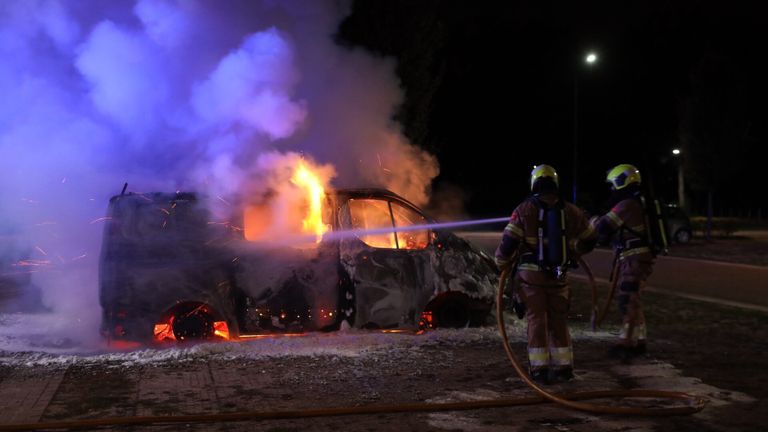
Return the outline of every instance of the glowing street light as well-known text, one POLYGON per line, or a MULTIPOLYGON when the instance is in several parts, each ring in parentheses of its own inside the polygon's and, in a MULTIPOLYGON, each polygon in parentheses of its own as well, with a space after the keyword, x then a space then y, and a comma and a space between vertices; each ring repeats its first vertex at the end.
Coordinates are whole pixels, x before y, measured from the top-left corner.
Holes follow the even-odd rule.
MULTIPOLYGON (((578 171, 578 122, 579 118, 578 111, 578 81, 579 67, 574 72, 574 93, 573 100, 574 112, 573 127, 573 169, 572 198, 572 202, 576 203, 577 197, 578 171)), ((596 63, 598 59, 597 53, 593 51, 585 53, 584 62, 591 67, 596 63)))
POLYGON ((672 149, 672 153, 677 160, 677 182, 678 206, 684 209, 686 205, 685 198, 684 175, 683 168, 683 164, 682 160, 681 151, 679 148, 672 149))

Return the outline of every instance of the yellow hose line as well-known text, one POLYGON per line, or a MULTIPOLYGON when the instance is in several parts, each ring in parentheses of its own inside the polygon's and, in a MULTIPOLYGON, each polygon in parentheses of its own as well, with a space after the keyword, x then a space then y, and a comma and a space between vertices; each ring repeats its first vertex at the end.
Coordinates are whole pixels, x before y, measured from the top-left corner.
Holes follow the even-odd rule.
POLYGON ((650 416, 665 416, 691 414, 701 411, 707 403, 705 399, 682 392, 678 392, 655 390, 608 390, 600 392, 600 396, 588 396, 583 392, 576 393, 569 396, 557 395, 549 392, 531 380, 526 372, 521 366, 513 352, 509 342, 503 315, 503 292, 510 272, 508 268, 501 273, 497 295, 496 308, 498 326, 506 353, 513 367, 523 381, 538 394, 548 400, 570 408, 582 411, 604 414, 616 414, 650 416), (648 408, 621 406, 610 406, 579 402, 574 399, 589 399, 597 397, 604 398, 608 397, 615 398, 659 398, 681 400, 688 404, 681 406, 674 406, 662 408, 648 408))
POLYGON ((606 316, 612 302, 616 290, 619 277, 618 272, 619 262, 617 261, 612 265, 614 266, 611 273, 613 276, 611 283, 611 287, 601 312, 598 317, 594 326, 593 325, 593 329, 599 328, 606 316))
MULTIPOLYGON (((370 406, 306 409, 279 411, 253 411, 228 413, 161 416, 143 416, 72 420, 24 424, 0 424, 0 431, 19 431, 65 429, 87 429, 111 426, 135 426, 155 424, 186 424, 278 420, 353 415, 405 413, 412 412, 426 412, 457 411, 532 405, 551 402, 538 396, 463 402, 439 403, 422 403, 391 405, 374 405, 370 406)), ((561 397, 573 400, 588 398, 610 397, 612 392, 598 391, 589 391, 576 394, 563 394, 561 397)))
POLYGON ((591 312, 590 320, 592 331, 596 331, 597 327, 599 326, 598 321, 598 310, 597 287, 595 279, 592 271, 588 264, 582 259, 584 258, 579 258, 579 264, 587 275, 590 284, 591 290, 592 309, 591 312))
MULTIPOLYGON (((513 367, 523 381, 536 392, 539 396, 478 401, 443 403, 424 403, 307 409, 284 411, 252 411, 228 413, 163 416, 141 416, 75 420, 20 424, 0 424, 0 432, 61 429, 84 429, 111 426, 132 426, 156 424, 206 423, 292 419, 352 415, 452 411, 510 407, 554 402, 574 409, 596 413, 621 414, 652 416, 684 415, 699 412, 705 405, 707 400, 680 392, 649 390, 610 390, 588 391, 566 394, 555 394, 548 392, 529 379, 527 374, 520 365, 510 346, 503 318, 503 289, 509 276, 509 270, 504 270, 500 278, 496 303, 497 321, 506 353, 513 367), (616 397, 653 398, 663 398, 685 401, 688 405, 654 409, 599 405, 577 402, 579 400, 616 397)), ((585 262, 581 261, 595 288, 591 270, 585 262)))

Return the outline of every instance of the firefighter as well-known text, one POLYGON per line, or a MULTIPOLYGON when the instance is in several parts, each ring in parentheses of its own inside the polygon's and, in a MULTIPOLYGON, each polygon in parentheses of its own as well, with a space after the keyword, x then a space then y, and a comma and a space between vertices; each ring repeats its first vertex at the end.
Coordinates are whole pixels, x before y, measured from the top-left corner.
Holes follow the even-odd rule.
POLYGON ((559 197, 559 179, 554 167, 542 164, 534 167, 530 179, 531 194, 513 212, 495 254, 496 264, 503 269, 511 266, 514 253, 519 252, 518 275, 523 300, 526 305, 527 332, 529 371, 532 379, 541 384, 568 381, 574 377, 572 344, 567 324, 567 314, 570 303, 570 291, 567 279, 567 269, 579 256, 592 250, 597 240, 596 234, 581 210, 573 204, 567 203, 559 197))
POLYGON ((635 166, 628 164, 620 164, 609 170, 606 179, 610 185, 612 193, 612 209, 602 217, 595 217, 590 221, 597 231, 600 242, 607 243, 612 239, 617 261, 616 273, 618 290, 617 302, 622 321, 622 329, 617 343, 609 349, 609 354, 624 360, 646 353, 646 323, 640 297, 644 284, 652 272, 654 257, 647 236, 646 216, 641 191, 641 174, 635 166))

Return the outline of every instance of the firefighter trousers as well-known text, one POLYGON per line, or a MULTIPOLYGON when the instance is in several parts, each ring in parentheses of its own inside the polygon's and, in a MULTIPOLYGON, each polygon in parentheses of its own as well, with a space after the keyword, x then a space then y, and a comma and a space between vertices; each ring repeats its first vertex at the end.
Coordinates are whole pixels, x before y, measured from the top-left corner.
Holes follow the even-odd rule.
POLYGON ((550 368, 555 370, 573 368, 573 355, 570 335, 567 324, 567 315, 570 304, 570 287, 566 284, 549 284, 545 285, 529 283, 521 278, 521 290, 526 306, 528 353, 531 372, 545 368, 550 368))
POLYGON ((645 282, 652 272, 653 259, 650 255, 642 256, 630 257, 620 260, 619 265, 619 273, 617 302, 622 321, 622 329, 619 336, 619 344, 628 347, 633 347, 639 344, 645 344, 647 336, 646 331, 646 322, 641 297, 645 282))

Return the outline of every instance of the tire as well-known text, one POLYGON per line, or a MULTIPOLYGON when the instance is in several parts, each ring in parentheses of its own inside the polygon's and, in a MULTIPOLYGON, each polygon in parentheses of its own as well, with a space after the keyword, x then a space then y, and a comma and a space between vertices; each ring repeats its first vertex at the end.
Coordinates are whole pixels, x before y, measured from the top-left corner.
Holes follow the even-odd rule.
POLYGON ((469 326, 471 315, 469 307, 469 303, 464 296, 456 295, 458 296, 449 296, 445 298, 436 306, 434 311, 435 327, 440 328, 464 328, 469 326))
POLYGON ((677 243, 682 243, 682 244, 690 242, 692 235, 691 231, 685 229, 681 229, 676 232, 674 237, 677 243))
POLYGON ((211 340, 214 336, 214 317, 206 311, 198 309, 183 313, 177 314, 172 325, 173 332, 176 339, 180 341, 197 340, 211 340))
POLYGON ((200 341, 209 341, 223 338, 218 332, 217 322, 225 322, 228 335, 223 337, 228 340, 232 335, 236 336, 237 330, 233 324, 228 322, 207 304, 198 302, 182 302, 165 312, 155 324, 154 337, 155 342, 173 341, 177 342, 200 341))

